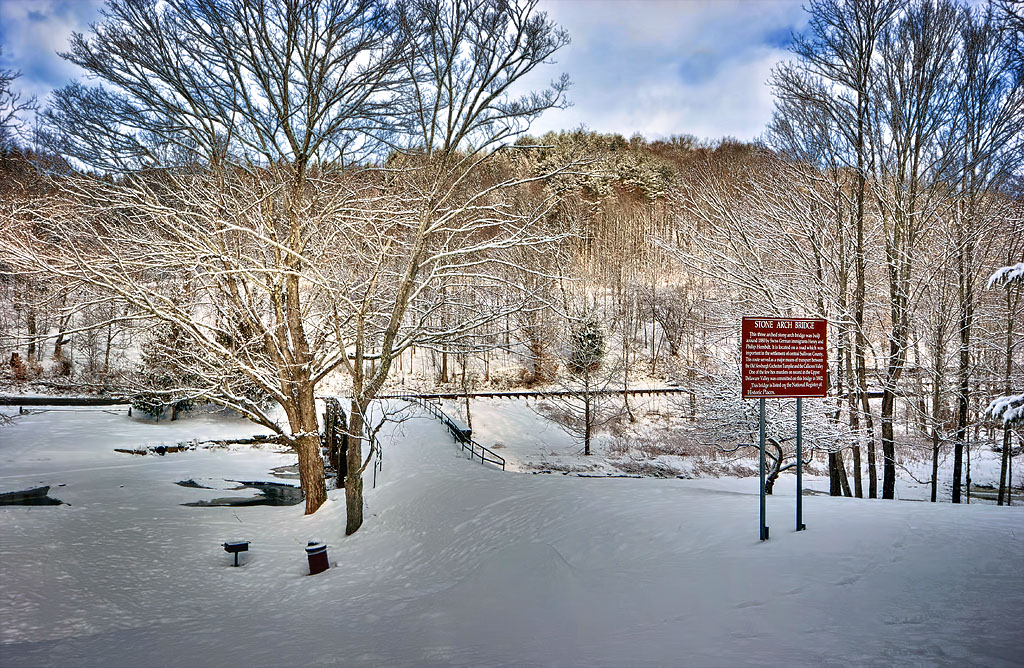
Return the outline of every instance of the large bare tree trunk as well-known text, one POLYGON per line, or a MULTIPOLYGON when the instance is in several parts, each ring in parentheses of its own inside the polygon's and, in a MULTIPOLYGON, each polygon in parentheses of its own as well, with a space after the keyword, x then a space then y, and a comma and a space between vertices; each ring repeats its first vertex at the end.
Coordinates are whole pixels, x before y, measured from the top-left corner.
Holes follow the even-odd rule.
MULTIPOLYGON (((861 411, 865 423, 864 432, 866 436, 867 448, 867 464, 869 489, 868 498, 877 498, 878 494, 877 489, 876 449, 875 444, 873 419, 866 387, 866 369, 862 366, 858 376, 859 385, 858 392, 861 404, 861 411)), ((863 365, 863 354, 860 361, 863 365)))
POLYGON ((349 420, 347 462, 348 473, 345 479, 346 517, 346 535, 350 535, 356 532, 362 525, 363 519, 362 445, 364 430, 364 412, 365 408, 357 399, 352 400, 349 420))
POLYGON ((937 487, 939 456, 941 441, 940 430, 940 421, 942 414, 942 401, 943 357, 942 352, 945 346, 945 326, 943 322, 938 322, 936 328, 935 341, 932 353, 933 361, 932 378, 932 405, 931 409, 932 429, 932 447, 931 494, 930 499, 932 503, 937 502, 937 487))
MULTIPOLYGON (((862 454, 859 440, 860 426, 858 407, 857 403, 859 398, 858 393, 851 382, 847 393, 850 430, 858 440, 852 449, 853 463, 854 493, 857 498, 863 498, 862 454)), ((852 357, 850 349, 846 346, 845 355, 845 363, 847 371, 847 376, 852 381, 854 377, 852 357)))
POLYGON ((865 351, 867 343, 864 332, 865 324, 866 289, 865 225, 866 175, 867 166, 866 151, 866 138, 869 128, 869 104, 868 81, 870 70, 870 59, 874 45, 872 40, 859 40, 857 44, 856 93, 856 127, 855 140, 856 162, 856 227, 854 315, 855 319, 854 342, 854 356, 856 364, 856 375, 857 393, 860 399, 867 439, 867 457, 870 498, 877 498, 877 486, 873 420, 868 396, 865 351))
MULTIPOLYGON (((1004 396, 1010 395, 1012 391, 1011 383, 1013 363, 1014 339, 1014 308, 1016 300, 1011 297, 1011 290, 1008 286, 1005 295, 1005 303, 1007 314, 1007 320, 1004 364, 1004 377, 1003 392, 1004 396)), ((999 485, 997 505, 1003 505, 1005 496, 1007 504, 1009 504, 1009 497, 1007 490, 1013 482, 1007 478, 1011 459, 1012 447, 1012 438, 1010 424, 1004 424, 1003 433, 999 485)))
POLYGON ((882 410, 882 435, 883 473, 883 484, 882 499, 894 499, 895 475, 895 449, 893 424, 895 401, 895 394, 891 388, 887 388, 883 391, 882 410))
POLYGON ((307 380, 294 383, 294 400, 284 407, 292 434, 291 445, 298 456, 299 477, 305 498, 305 514, 313 514, 326 500, 326 479, 323 461, 321 454, 321 443, 317 417, 313 384, 307 380))
POLYGON ((901 375, 905 361, 907 338, 906 320, 908 305, 906 299, 907 282, 905 278, 909 273, 909 261, 901 256, 889 260, 891 330, 889 340, 889 352, 881 406, 881 441, 883 461, 882 499, 893 499, 895 491, 895 461, 894 420, 897 385, 901 375))
POLYGON ((58 333, 54 343, 53 356, 52 358, 58 365, 57 369, 59 374, 63 376, 69 376, 71 372, 71 362, 64 350, 64 346, 68 343, 67 332, 71 325, 71 312, 65 312, 65 308, 67 304, 68 295, 66 291, 63 292, 60 304, 60 314, 58 318, 58 333))
POLYGON ((836 458, 837 472, 841 489, 844 496, 851 497, 852 493, 847 473, 845 468, 845 464, 842 452, 841 450, 836 452, 836 458))
POLYGON ((914 221, 901 212, 892 218, 892 234, 886 241, 887 267, 889 278, 891 328, 889 338, 888 358, 884 383, 881 411, 881 439, 883 462, 883 480, 882 499, 893 499, 895 492, 895 444, 894 425, 896 394, 905 364, 908 345, 908 322, 911 308, 908 296, 910 291, 911 257, 914 235, 913 229, 914 221))
POLYGON ((1004 497, 1006 497, 1008 464, 1012 447, 1011 429, 1008 425, 1004 425, 1003 432, 998 494, 997 497, 997 505, 1001 506, 1004 505, 1004 497))
POLYGON ((305 497, 305 514, 309 515, 315 512, 327 499, 325 481, 326 481, 323 463, 320 453, 320 442, 319 435, 314 432, 303 434, 297 441, 295 448, 298 458, 300 481, 305 497))
POLYGON ((36 338, 38 333, 37 328, 37 316, 35 307, 31 305, 27 307, 27 342, 26 359, 29 361, 36 361, 37 349, 36 338))
POLYGON ((1008 506, 1012 505, 1012 484, 1013 456, 1011 450, 1008 466, 1006 500, 1006 505, 1008 506))
MULTIPOLYGON (((858 183, 856 233, 854 313, 855 324, 854 333, 854 351, 856 388, 854 394, 864 421, 864 431, 867 441, 867 459, 869 490, 869 498, 877 498, 877 480, 873 421, 868 394, 865 350, 868 345, 864 334, 866 294, 866 270, 864 224, 864 193, 865 181, 862 169, 863 157, 858 151, 858 183)), ((859 457, 859 453, 855 457, 855 462, 859 457)))
POLYGON ((589 456, 591 453, 591 430, 592 426, 591 413, 591 395, 588 382, 584 397, 584 455, 589 456))
MULTIPOLYGON (((963 242, 958 257, 958 266, 960 290, 959 330, 960 346, 958 362, 957 422, 954 461, 952 499, 953 503, 961 503, 963 458, 969 418, 971 330, 973 318, 973 277, 969 275, 973 267, 973 234, 963 227, 969 223, 961 219, 959 225, 963 242)), ((969 222, 974 213, 970 210, 967 214, 969 222)))

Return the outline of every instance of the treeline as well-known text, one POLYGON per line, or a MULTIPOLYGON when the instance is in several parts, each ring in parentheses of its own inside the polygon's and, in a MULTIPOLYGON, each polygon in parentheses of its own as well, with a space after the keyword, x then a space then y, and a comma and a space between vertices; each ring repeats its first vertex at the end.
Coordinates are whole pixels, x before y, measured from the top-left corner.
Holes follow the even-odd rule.
MULTIPOLYGON (((578 170, 519 188, 517 205, 528 211, 550 205, 538 225, 547 241, 543 253, 527 252, 505 283, 521 288, 514 292, 489 291, 465 278, 447 285, 443 300, 424 302, 439 333, 481 308, 507 314, 451 337, 420 338, 401 360, 401 376, 416 367, 415 351, 436 356, 434 382, 474 388, 495 383, 549 386, 566 367, 573 321, 589 310, 599 311, 618 380, 647 378, 691 389, 693 398, 683 409, 696 420, 703 420, 725 385, 738 383, 735 373, 739 318, 749 314, 828 318, 830 325, 832 401, 822 409, 850 426, 844 438, 820 443, 830 455, 836 493, 869 494, 872 457, 863 457, 879 440, 880 404, 863 401, 867 392, 881 392, 885 381, 890 316, 881 217, 869 208, 865 248, 865 395, 859 395, 853 350, 855 237, 850 220, 836 222, 823 193, 807 185, 826 182, 825 172, 765 146, 732 141, 702 142, 685 136, 658 142, 578 131, 519 140, 527 149, 500 164, 501 177, 522 179, 544 173, 554 164, 578 163, 578 170), (511 373, 499 363, 510 360, 522 370, 511 373)), ((15 350, 38 365, 50 358, 50 376, 110 390, 135 392, 157 409, 182 407, 202 393, 178 370, 187 341, 172 329, 137 318, 118 319, 114 302, 95 301, 91 289, 23 276, 5 283, 8 293, 5 357, 15 350), (167 394, 146 393, 147 386, 167 394)), ((956 441, 960 334, 957 328, 957 218, 938 213, 915 245, 915 274, 905 368, 897 386, 894 419, 912 431, 907 446, 929 442, 935 459, 956 441)), ((967 439, 990 440, 999 424, 984 413, 992 398, 1021 385, 1019 288, 984 289, 989 274, 1023 254, 1021 204, 1012 194, 994 193, 986 202, 987 217, 974 236, 975 257, 967 439)), ((7 164, 21 164, 18 179, 33 172, 11 154, 7 164)))

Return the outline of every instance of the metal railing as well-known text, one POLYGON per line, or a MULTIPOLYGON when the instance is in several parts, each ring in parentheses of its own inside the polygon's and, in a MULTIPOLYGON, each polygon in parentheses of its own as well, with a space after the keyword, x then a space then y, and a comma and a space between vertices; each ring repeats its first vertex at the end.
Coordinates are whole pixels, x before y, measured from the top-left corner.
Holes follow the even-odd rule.
MULTIPOLYGON (((554 390, 550 391, 525 390, 521 391, 490 391, 463 393, 452 392, 446 393, 396 394, 385 394, 377 397, 381 399, 401 399, 456 400, 468 397, 472 399, 498 398, 509 399, 521 399, 576 396, 574 392, 554 390)), ((692 392, 690 388, 676 387, 665 387, 661 388, 645 388, 625 390, 617 389, 593 390, 590 394, 599 395, 617 395, 628 394, 632 396, 651 396, 675 394, 684 394, 692 392)))
POLYGON ((395 397, 414 403, 423 407, 434 417, 442 422, 462 448, 462 451, 470 451, 470 459, 479 458, 482 464, 489 463, 501 466, 504 471, 506 467, 506 460, 478 442, 472 439, 470 430, 444 412, 439 405, 425 398, 415 395, 399 395, 395 397))

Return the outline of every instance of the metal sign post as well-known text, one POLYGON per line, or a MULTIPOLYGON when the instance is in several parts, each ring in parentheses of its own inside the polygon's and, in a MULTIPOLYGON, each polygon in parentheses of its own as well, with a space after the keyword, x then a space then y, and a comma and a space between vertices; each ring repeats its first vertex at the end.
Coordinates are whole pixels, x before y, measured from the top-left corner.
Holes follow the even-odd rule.
POLYGON ((796 531, 806 530, 806 526, 802 520, 802 398, 798 397, 796 407, 796 455, 797 459, 796 486, 796 531))
POLYGON ((760 402, 759 448, 760 496, 760 540, 763 541, 769 539, 769 528, 766 524, 766 490, 765 471, 766 467, 765 446, 765 399, 761 397, 760 402))
POLYGON ((797 432, 796 437, 797 477, 796 519, 797 531, 806 529, 802 515, 802 397, 827 397, 827 322, 823 319, 793 318, 770 318, 743 318, 741 331, 742 395, 745 399, 756 398, 760 400, 759 446, 760 464, 760 540, 769 539, 769 528, 766 524, 765 455, 766 427, 765 398, 797 398, 797 432))

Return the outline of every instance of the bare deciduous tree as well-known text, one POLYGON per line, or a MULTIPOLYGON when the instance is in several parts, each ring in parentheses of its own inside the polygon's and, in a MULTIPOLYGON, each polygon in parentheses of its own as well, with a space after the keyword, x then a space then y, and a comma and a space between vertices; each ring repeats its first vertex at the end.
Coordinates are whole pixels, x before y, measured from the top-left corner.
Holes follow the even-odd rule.
MULTIPOLYGON (((851 214, 854 244, 854 287, 851 307, 853 316, 853 391, 851 395, 851 422, 863 421, 867 439, 868 496, 877 497, 873 416, 868 399, 867 349, 868 339, 866 328, 867 286, 868 215, 867 206, 870 157, 869 139, 872 132, 871 102, 874 72, 872 65, 880 36, 902 5, 896 0, 818 0, 809 6, 811 18, 807 35, 798 37, 793 48, 798 62, 780 67, 773 75, 772 84, 782 104, 779 111, 794 110, 821 117, 828 133, 836 133, 825 145, 838 148, 831 156, 833 163, 853 170, 855 182, 852 188, 854 205, 851 214), (860 409, 860 416, 854 418, 853 411, 860 409)), ((854 479, 859 481, 859 466, 854 479)))
MULTIPOLYGON (((12 70, 0 70, 0 152, 6 151, 14 147, 16 139, 24 124, 23 114, 36 109, 36 101, 34 97, 24 98, 13 87, 15 81, 20 77, 22 73, 12 70)), ((0 46, 0 55, 4 52, 0 46)))
POLYGON ((958 306, 960 351, 957 370, 957 418, 952 497, 954 502, 960 502, 962 462, 968 424, 973 364, 976 348, 972 332, 977 304, 976 289, 986 230, 994 228, 993 219, 999 216, 998 198, 993 198, 1022 165, 1021 153, 1024 148, 1024 82, 1013 62, 1010 35, 1000 24, 992 6, 980 11, 963 10, 958 24, 961 47, 955 90, 955 109, 949 131, 946 149, 952 160, 949 170, 956 198, 951 217, 956 231, 955 242, 959 288, 958 306))
POLYGON ((113 178, 77 177, 60 182, 65 197, 35 209, 51 238, 42 238, 23 224, 10 245, 22 265, 78 278, 134 307, 135 315, 158 319, 180 329, 192 343, 179 362, 200 379, 191 390, 280 432, 298 454, 307 512, 314 512, 326 498, 315 402, 316 387, 329 373, 344 370, 352 390, 346 487, 348 534, 361 526, 364 421, 371 403, 387 379, 393 362, 407 347, 457 335, 498 315, 486 311, 447 330, 430 324, 446 289, 471 281, 486 290, 509 290, 499 255, 509 248, 539 246, 550 240, 534 228, 550 203, 526 210, 512 208, 502 195, 522 182, 488 173, 504 141, 523 131, 537 114, 564 101, 565 77, 547 91, 514 98, 509 90, 568 40, 532 3, 479 0, 405 2, 302 0, 292 2, 111 0, 91 36, 75 35, 68 57, 105 83, 92 89, 76 83, 56 93, 47 141, 82 164, 120 174, 113 178), (259 400, 264 396, 282 406, 288 428, 276 423, 259 400), (376 167, 365 161, 382 147, 401 150, 376 167), (173 295, 182 289, 195 298, 177 305, 173 295))
POLYGON ((546 399, 549 407, 547 417, 551 418, 567 433, 583 445, 582 455, 591 456, 593 438, 597 431, 618 417, 621 411, 609 409, 614 390, 613 383, 617 380, 618 369, 607 357, 606 333, 600 324, 598 312, 585 294, 570 294, 564 291, 563 308, 566 327, 562 340, 563 373, 554 386, 555 391, 546 399))

